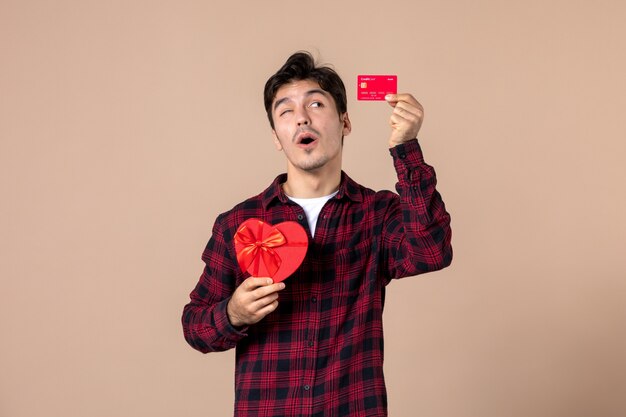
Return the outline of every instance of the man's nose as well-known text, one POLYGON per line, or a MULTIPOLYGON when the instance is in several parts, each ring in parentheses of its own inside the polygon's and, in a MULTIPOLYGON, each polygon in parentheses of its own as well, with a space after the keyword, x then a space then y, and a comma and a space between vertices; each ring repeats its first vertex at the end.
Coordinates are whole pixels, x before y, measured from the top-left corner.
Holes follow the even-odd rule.
POLYGON ((310 125, 310 121, 307 110, 306 109, 302 109, 297 112, 297 118, 296 118, 298 126, 306 125, 310 125))

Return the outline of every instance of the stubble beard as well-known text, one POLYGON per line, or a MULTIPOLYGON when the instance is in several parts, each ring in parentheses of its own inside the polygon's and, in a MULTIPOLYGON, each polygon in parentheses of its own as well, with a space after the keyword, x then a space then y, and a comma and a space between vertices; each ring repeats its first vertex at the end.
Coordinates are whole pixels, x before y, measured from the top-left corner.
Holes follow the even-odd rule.
MULTIPOLYGON (((328 161, 328 157, 325 155, 320 155, 319 157, 312 159, 306 159, 296 164, 292 164, 296 167, 304 171, 311 172, 323 167, 328 161)), ((315 150, 309 150, 305 151, 307 155, 311 155, 315 150)))

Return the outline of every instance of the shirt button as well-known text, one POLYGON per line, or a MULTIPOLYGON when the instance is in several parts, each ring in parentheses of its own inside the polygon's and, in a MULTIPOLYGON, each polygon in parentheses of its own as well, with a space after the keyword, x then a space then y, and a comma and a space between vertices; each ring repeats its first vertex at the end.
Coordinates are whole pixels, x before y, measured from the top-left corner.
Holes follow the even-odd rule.
POLYGON ((406 154, 405 153, 401 153, 400 155, 399 153, 399 157, 402 159, 405 159, 406 158, 406 154))
POLYGON ((312 347, 314 346, 314 342, 313 341, 309 341, 308 343, 308 347, 312 347))
POLYGON ((310 386, 308 385, 304 385, 304 390, 308 391, 309 389, 310 391, 310 386))
POLYGON ((312 297, 311 300, 314 304, 315 303, 317 302, 317 297, 312 297))
POLYGON ((301 214, 300 214, 297 216, 298 220, 302 220, 303 219, 303 215, 301 214))

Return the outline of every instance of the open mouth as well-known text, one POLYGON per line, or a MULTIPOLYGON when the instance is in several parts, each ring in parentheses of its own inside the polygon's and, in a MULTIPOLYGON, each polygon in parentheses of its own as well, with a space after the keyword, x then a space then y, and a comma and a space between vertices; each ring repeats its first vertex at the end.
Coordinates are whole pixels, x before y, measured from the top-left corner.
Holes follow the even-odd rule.
POLYGON ((315 134, 308 132, 303 132, 298 136, 296 141, 297 145, 304 147, 307 147, 315 142, 317 138, 315 134))

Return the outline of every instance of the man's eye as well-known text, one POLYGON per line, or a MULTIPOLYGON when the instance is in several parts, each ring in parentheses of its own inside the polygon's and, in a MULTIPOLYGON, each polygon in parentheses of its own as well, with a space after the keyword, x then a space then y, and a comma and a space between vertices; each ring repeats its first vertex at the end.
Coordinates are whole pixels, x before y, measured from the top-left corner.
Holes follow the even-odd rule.
POLYGON ((321 107, 324 105, 320 102, 319 102, 315 101, 317 102, 313 102, 309 105, 312 107, 321 107))
POLYGON ((278 115, 282 116, 291 111, 292 110, 287 109, 283 111, 278 115))

